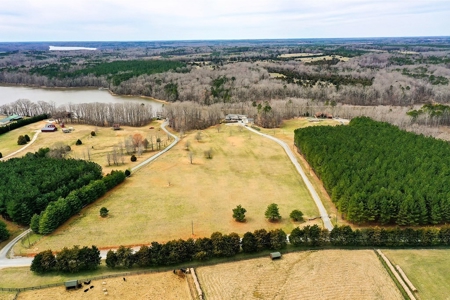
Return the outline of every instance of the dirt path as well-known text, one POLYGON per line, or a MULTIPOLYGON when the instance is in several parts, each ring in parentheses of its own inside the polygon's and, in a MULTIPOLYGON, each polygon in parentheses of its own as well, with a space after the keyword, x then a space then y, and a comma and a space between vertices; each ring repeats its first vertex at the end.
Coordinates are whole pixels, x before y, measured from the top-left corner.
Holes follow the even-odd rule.
POLYGON ((32 139, 31 139, 29 143, 28 143, 23 147, 10 154, 5 156, 6 157, 1 158, 0 161, 5 160, 11 157, 12 157, 18 153, 19 153, 27 148, 35 142, 38 136, 41 132, 40 130, 36 130, 36 132, 32 139))

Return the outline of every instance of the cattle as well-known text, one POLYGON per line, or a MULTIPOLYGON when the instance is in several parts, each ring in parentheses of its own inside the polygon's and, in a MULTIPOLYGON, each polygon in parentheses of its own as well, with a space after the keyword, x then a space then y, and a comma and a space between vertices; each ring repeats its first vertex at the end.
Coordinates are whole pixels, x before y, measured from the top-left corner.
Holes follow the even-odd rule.
POLYGON ((91 280, 87 281, 84 282, 85 285, 89 285, 91 282, 91 280))
POLYGON ((94 288, 93 284, 91 287, 90 285, 90 289, 93 289, 94 288))
POLYGON ((84 292, 85 292, 89 291, 89 287, 88 289, 85 289, 84 292))

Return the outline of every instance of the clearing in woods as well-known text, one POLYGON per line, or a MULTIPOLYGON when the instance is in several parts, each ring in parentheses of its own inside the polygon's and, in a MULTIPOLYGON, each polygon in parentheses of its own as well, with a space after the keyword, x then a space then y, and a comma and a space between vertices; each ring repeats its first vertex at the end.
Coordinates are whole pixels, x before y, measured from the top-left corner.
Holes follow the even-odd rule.
POLYGON ((196 270, 201 286, 207 299, 386 299, 391 300, 403 298, 400 292, 375 254, 372 250, 323 250, 321 251, 309 251, 286 254, 279 260, 271 261, 268 257, 238 262, 227 263, 206 267, 201 267, 196 270))
POLYGON ((421 299, 450 299, 450 275, 449 271, 450 267, 450 261, 448 258, 450 254, 450 250, 423 249, 417 250, 389 250, 385 249, 383 252, 388 258, 394 266, 399 265, 412 283, 418 290, 417 296, 421 299))
POLYGON ((140 275, 126 276, 126 281, 121 277, 109 278, 98 280, 94 280, 87 286, 85 285, 81 288, 77 290, 66 291, 64 286, 60 286, 46 289, 26 291, 19 293, 18 300, 36 300, 59 299, 100 299, 104 298, 109 299, 119 299, 124 300, 133 299, 190 299, 191 297, 186 277, 180 277, 170 272, 148 274, 140 275), (107 289, 107 295, 105 295, 103 289, 107 289), (90 285, 95 287, 89 290, 90 285), (87 292, 83 291, 89 289, 87 292))
POLYGON ((52 234, 43 238, 30 249, 15 249, 15 254, 34 253, 47 249, 58 250, 65 246, 80 245, 107 247, 126 245, 147 244, 153 241, 163 242, 174 239, 191 237, 193 223, 194 237, 208 236, 217 231, 224 233, 236 232, 241 235, 248 231, 264 228, 270 230, 282 227, 288 234, 300 224, 322 224, 320 219, 303 223, 294 222, 289 219, 290 212, 295 209, 302 210, 306 218, 318 215, 317 209, 300 176, 281 147, 274 142, 246 130, 231 126, 223 126, 219 133, 215 127, 202 131, 200 142, 195 139, 197 132, 192 132, 181 140, 179 144, 155 161, 136 172, 121 185, 71 219, 52 234), (263 214, 270 203, 278 203, 282 220, 275 223, 268 222, 263 214), (240 204, 247 210, 245 223, 237 223, 232 217, 232 209, 240 204), (99 216, 99 209, 104 206, 109 210, 109 215, 106 219, 99 216), (190 164, 189 153, 185 146, 186 141, 190 143, 190 150, 193 154, 193 164, 190 164), (205 158, 204 152, 210 149, 214 152, 212 160, 205 158))

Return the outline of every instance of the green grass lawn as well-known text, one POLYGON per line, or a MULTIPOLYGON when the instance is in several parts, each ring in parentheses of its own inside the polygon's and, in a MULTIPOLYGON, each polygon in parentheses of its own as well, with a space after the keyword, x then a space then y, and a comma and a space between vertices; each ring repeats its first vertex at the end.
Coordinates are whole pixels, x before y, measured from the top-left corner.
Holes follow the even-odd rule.
POLYGON ((418 296, 422 299, 450 299, 450 262, 449 258, 450 254, 450 250, 419 249, 421 250, 383 250, 384 253, 394 265, 399 265, 403 270, 413 284, 418 290, 418 296))
POLYGON ((293 209, 300 209, 306 217, 318 215, 317 209, 299 175, 280 146, 274 142, 244 130, 240 131, 237 127, 224 126, 221 132, 213 128, 202 131, 202 141, 195 140, 196 132, 190 133, 174 148, 154 162, 139 170, 121 185, 71 219, 51 235, 43 238, 30 249, 15 249, 16 253, 38 252, 47 249, 58 250, 65 246, 80 245, 107 247, 122 245, 138 245, 155 241, 163 242, 173 239, 192 237, 192 223, 195 237, 209 236, 217 230, 224 233, 236 232, 242 235, 246 232, 262 228, 270 229, 283 228, 287 233, 300 224, 291 221, 288 216, 293 209), (275 223, 268 222, 263 214, 270 203, 278 203, 282 220, 275 223), (232 209, 240 204, 247 209, 247 223, 237 223, 232 218, 232 209), (190 142, 190 148, 193 153, 193 165, 189 162, 188 151, 184 149, 186 141, 190 142), (104 206, 109 210, 109 217, 103 219, 99 215, 99 209, 104 206), (213 159, 206 159, 203 152, 209 149, 213 149, 213 159))

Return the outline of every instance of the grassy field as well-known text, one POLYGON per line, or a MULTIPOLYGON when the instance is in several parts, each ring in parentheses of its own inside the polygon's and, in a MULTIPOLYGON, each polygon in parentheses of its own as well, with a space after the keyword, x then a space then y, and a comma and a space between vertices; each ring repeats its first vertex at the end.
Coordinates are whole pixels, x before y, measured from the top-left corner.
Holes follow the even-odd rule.
POLYGON ((322 251, 308 251, 283 255, 281 260, 271 261, 268 257, 238 262, 228 263, 207 267, 201 267, 196 270, 206 299, 390 299, 404 299, 373 251, 369 250, 324 250, 322 251))
POLYGON ((127 276, 125 281, 120 277, 110 278, 92 281, 89 285, 95 287, 85 292, 83 291, 90 286, 83 286, 83 288, 76 290, 66 291, 64 286, 45 289, 21 292, 17 299, 24 300, 65 299, 98 299, 102 298, 115 299, 125 299, 123 300, 134 299, 190 299, 191 297, 186 278, 175 275, 169 271, 169 272, 139 275, 127 276), (107 293, 106 296, 103 289, 106 289, 107 293))
MULTIPOLYGON (((283 121, 282 125, 278 128, 272 129, 268 129, 260 128, 261 132, 267 134, 271 135, 285 142, 289 145, 294 145, 294 129, 312 126, 334 126, 342 124, 339 121, 331 119, 325 119, 318 122, 309 122, 308 118, 304 118, 302 117, 283 121)), ((331 217, 333 224, 344 225, 348 225, 355 227, 353 224, 349 223, 342 219, 331 199, 324 188, 322 183, 312 170, 306 160, 293 148, 292 149, 296 156, 298 161, 321 199, 327 211, 331 217)))
MULTIPOLYGON (((19 157, 24 155, 28 152, 36 152, 39 148, 50 147, 50 148, 56 144, 70 145, 72 150, 68 157, 80 159, 90 159, 103 167, 104 173, 108 173, 112 170, 124 170, 133 167, 143 160, 155 154, 158 151, 152 151, 144 152, 135 163, 130 161, 130 155, 125 155, 124 164, 120 163, 116 166, 109 166, 106 158, 107 154, 112 152, 114 146, 124 142, 126 138, 135 134, 140 134, 144 138, 151 139, 155 142, 157 137, 160 137, 162 141, 161 145, 168 144, 167 140, 167 136, 164 132, 159 130, 161 122, 155 121, 148 125, 139 128, 134 127, 122 126, 120 130, 115 131, 108 127, 99 127, 81 124, 68 124, 67 127, 73 127, 74 131, 70 133, 63 133, 60 129, 55 132, 40 133, 36 141, 25 150, 14 156, 19 157), (82 145, 76 146, 75 144, 78 139, 82 140, 82 145), (96 131, 96 137, 91 137, 91 131, 96 131), (153 126, 155 129, 148 129, 153 126)), ((24 146, 17 146, 17 137, 28 133, 31 139, 35 131, 45 126, 46 121, 42 121, 28 125, 0 136, 0 150, 4 156, 17 150, 24 146)))
POLYGON ((422 250, 383 250, 383 252, 394 265, 399 265, 408 277, 409 279, 418 290, 417 296, 421 299, 450 299, 450 274, 448 270, 450 269, 450 261, 448 258, 450 254, 450 250, 420 249, 422 250))
MULTIPOLYGON (((192 223, 195 237, 209 236, 216 231, 225 233, 236 232, 240 234, 262 228, 270 229, 283 228, 287 233, 300 224, 292 221, 288 218, 290 212, 296 208, 304 212, 306 218, 318 215, 317 209, 300 177, 280 146, 269 140, 244 130, 240 132, 237 127, 223 126, 221 133, 213 128, 202 131, 202 141, 195 140, 196 131, 185 137, 177 146, 154 162, 138 171, 121 185, 71 219, 51 235, 42 239, 31 249, 15 249, 15 253, 37 252, 47 249, 57 250, 75 244, 103 247, 126 245, 137 245, 157 241, 163 242, 167 240, 192 237, 192 223), (278 203, 283 220, 275 223, 268 222, 263 215, 267 207, 270 203, 278 203), (232 209, 240 204, 247 209, 247 223, 237 223, 232 218, 232 209), (184 149, 186 141, 191 144, 190 148, 193 153, 193 165, 189 162, 188 151, 184 149), (110 211, 108 218, 100 218, 99 209, 104 206, 110 211), (204 151, 213 149, 213 159, 205 159, 204 151)), ((302 224, 314 224, 313 220, 302 224)))
POLYGON ((0 151, 4 157, 9 154, 23 147, 23 145, 18 145, 17 143, 19 135, 28 135, 32 139, 37 130, 43 127, 42 122, 37 122, 8 132, 0 135, 0 151))

